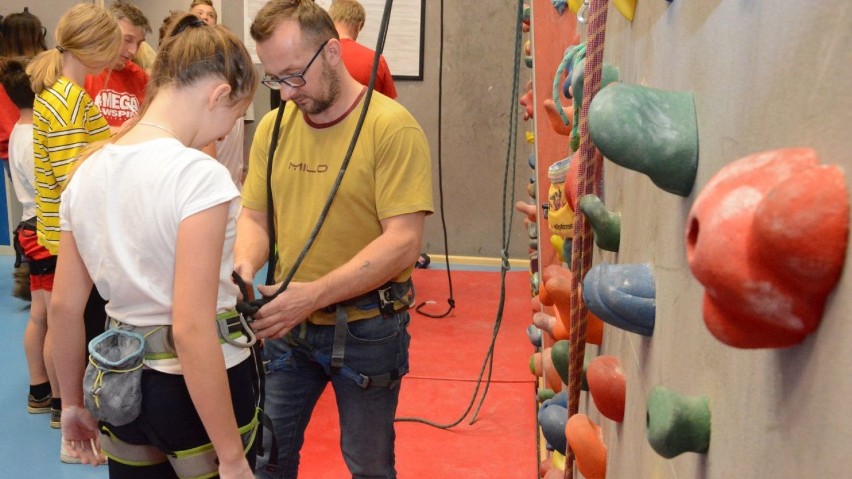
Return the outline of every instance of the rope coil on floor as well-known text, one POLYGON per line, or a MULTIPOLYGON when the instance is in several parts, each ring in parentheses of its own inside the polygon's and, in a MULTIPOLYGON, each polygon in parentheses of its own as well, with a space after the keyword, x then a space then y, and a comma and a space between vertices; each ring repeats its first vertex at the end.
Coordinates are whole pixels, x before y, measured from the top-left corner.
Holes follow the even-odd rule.
MULTIPOLYGON (((603 157, 591 141, 587 121, 590 103, 600 89, 601 83, 608 0, 590 0, 588 21, 588 34, 582 104, 580 118, 580 142, 579 149, 574 161, 579 161, 577 189, 576 200, 587 194, 595 194, 595 187, 602 177, 603 157)), ((568 417, 578 413, 587 326, 587 308, 582 302, 579 292, 580 284, 591 266, 593 251, 593 238, 591 227, 584 214, 578 209, 574 219, 574 236, 571 261, 572 271, 570 337, 568 398, 568 417)), ((573 479, 574 455, 569 444, 566 453, 567 458, 564 479, 573 479)))

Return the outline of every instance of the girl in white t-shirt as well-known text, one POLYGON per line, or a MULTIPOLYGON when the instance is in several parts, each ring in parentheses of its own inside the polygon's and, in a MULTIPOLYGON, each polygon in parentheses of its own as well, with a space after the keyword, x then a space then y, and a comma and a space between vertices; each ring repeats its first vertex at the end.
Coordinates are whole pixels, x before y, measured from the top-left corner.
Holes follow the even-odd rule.
POLYGON ((191 475, 201 477, 253 478, 254 450, 252 440, 257 421, 252 362, 245 334, 223 343, 215 318, 228 316, 236 304, 237 289, 230 279, 233 263, 232 250, 239 193, 224 166, 195 149, 227 134, 236 120, 244 115, 258 82, 252 60, 239 39, 224 27, 205 25, 189 13, 176 18, 154 62, 146 102, 140 114, 120 134, 82 158, 63 192, 60 210, 61 246, 51 307, 49 332, 65 339, 56 343, 57 370, 63 393, 62 427, 64 436, 87 464, 95 464, 98 441, 108 456, 110 477, 178 477, 176 471, 205 462, 211 470, 193 469, 191 475), (83 404, 81 356, 83 293, 93 282, 106 299, 111 326, 140 332, 169 327, 175 354, 154 358, 146 353, 142 375, 141 414, 125 426, 96 421, 83 404), (180 459, 185 453, 197 459, 211 443, 215 454, 194 462, 180 459))

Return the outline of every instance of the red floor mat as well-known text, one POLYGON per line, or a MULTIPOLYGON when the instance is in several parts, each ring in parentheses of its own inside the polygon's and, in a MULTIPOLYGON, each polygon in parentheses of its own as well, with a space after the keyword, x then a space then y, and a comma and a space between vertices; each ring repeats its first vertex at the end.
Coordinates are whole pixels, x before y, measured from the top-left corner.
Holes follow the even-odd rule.
MULTIPOLYGON (((495 478, 500 479, 529 478, 537 476, 534 379, 527 365, 533 350, 525 334, 531 317, 529 302, 529 274, 524 272, 507 273, 506 298, 502 323, 495 347, 493 377, 484 404, 472 426, 468 424, 485 386, 481 385, 477 401, 463 422, 448 431, 418 423, 398 422, 396 447, 398 476, 402 479, 435 478, 446 479, 495 478)), ((500 289, 499 272, 452 272, 456 309, 449 318, 434 319, 412 312, 411 373, 403 380, 398 416, 414 416, 445 424, 454 421, 462 415, 470 403, 494 329, 500 289)), ((349 477, 339 449, 339 430, 333 393, 329 387, 318 404, 307 432, 300 477, 307 479, 339 479, 349 477)), ((415 270, 414 279, 418 302, 433 300, 437 303, 427 307, 426 312, 440 313, 446 310, 448 293, 446 270, 415 270)))

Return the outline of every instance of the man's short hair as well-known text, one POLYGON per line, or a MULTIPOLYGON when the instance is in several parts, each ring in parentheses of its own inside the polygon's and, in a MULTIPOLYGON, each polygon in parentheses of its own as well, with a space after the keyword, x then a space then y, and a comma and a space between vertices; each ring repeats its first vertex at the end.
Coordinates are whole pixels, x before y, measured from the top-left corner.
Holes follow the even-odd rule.
POLYGON ((148 20, 138 7, 130 3, 119 1, 114 4, 110 7, 110 11, 117 20, 127 19, 134 26, 142 28, 145 34, 151 33, 152 29, 148 20))
POLYGON ((366 15, 364 7, 357 0, 334 0, 328 11, 333 21, 348 24, 353 26, 362 27, 366 19, 366 15))
POLYGON ((302 40, 315 48, 325 41, 331 38, 339 38, 339 35, 329 14, 312 0, 270 0, 258 11, 252 23, 249 31, 252 39, 259 43, 268 40, 281 22, 286 21, 295 21, 299 26, 303 36, 302 40))

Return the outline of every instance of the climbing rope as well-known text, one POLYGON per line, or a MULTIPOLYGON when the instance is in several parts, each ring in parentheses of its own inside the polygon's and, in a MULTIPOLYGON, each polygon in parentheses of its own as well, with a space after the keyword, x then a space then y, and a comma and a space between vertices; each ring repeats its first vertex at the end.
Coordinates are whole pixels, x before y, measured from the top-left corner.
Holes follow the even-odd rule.
POLYGON ((438 110, 437 141, 438 179, 440 217, 442 228, 445 264, 447 276, 449 295, 447 300, 448 308, 444 313, 431 313, 424 310, 431 302, 424 301, 414 308, 417 313, 430 318, 438 319, 447 317, 452 313, 456 306, 454 295, 449 255, 448 236, 445 211, 444 212, 443 167, 442 131, 443 107, 443 76, 444 54, 444 1, 441 0, 440 9, 440 16, 441 20, 440 31, 439 54, 438 92, 437 105, 438 110))
MULTIPOLYGON (((478 396, 479 401, 468 424, 472 425, 476 420, 479 412, 484 403, 492 379, 495 344, 502 324, 506 295, 506 274, 510 268, 509 251, 514 213, 516 168, 517 162, 517 149, 516 145, 517 133, 518 101, 522 34, 520 21, 523 11, 523 0, 517 0, 517 19, 514 47, 514 65, 512 91, 510 97, 510 105, 507 147, 503 181, 503 202, 500 289, 500 296, 490 343, 477 378, 475 387, 467 407, 458 418, 448 423, 441 423, 418 417, 396 417, 395 422, 417 422, 441 429, 450 429, 461 423, 473 409, 478 396), (482 394, 478 395, 487 369, 487 376, 482 394)), ((441 17, 443 20, 443 0, 441 0, 441 17)), ((443 21, 440 38, 443 43, 443 21)))
MULTIPOLYGON (((588 194, 593 194, 596 186, 602 177, 602 156, 590 139, 587 120, 590 102, 600 89, 601 82, 608 0, 591 0, 588 19, 588 35, 584 75, 583 94, 580 118, 580 142, 579 149, 574 161, 579 161, 576 201, 588 194)), ((582 303, 579 293, 579 287, 592 262, 593 238, 591 227, 584 214, 578 208, 574 220, 574 236, 571 261, 572 268, 571 307, 568 400, 568 418, 578 413, 587 326, 587 307, 582 303)), ((574 454, 569 444, 566 453, 567 458, 564 479, 573 479, 574 454)))

